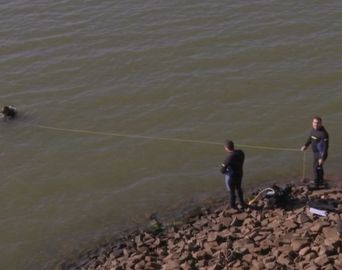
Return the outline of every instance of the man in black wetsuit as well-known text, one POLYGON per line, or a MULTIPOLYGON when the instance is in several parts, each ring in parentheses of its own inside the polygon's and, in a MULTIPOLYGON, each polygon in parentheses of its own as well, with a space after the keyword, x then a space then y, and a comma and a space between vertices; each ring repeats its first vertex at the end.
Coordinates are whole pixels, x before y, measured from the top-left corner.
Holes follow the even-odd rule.
POLYGON ((1 116, 1 118, 5 119, 3 120, 14 119, 16 117, 17 113, 17 111, 15 107, 8 105, 10 106, 6 106, 2 107, 1 112, 0 110, 1 116))
POLYGON ((243 191, 241 185, 243 174, 243 165, 245 157, 244 152, 240 150, 235 150, 233 141, 227 139, 223 147, 228 154, 224 161, 221 165, 221 171, 225 176, 225 184, 227 189, 230 193, 230 207, 237 209, 236 202, 236 198, 235 191, 237 191, 240 203, 243 209, 246 205, 243 199, 243 191))
POLYGON ((311 143, 313 154, 313 166, 314 178, 315 186, 318 187, 323 184, 324 177, 323 164, 328 157, 329 137, 328 133, 322 125, 322 121, 321 117, 315 116, 312 121, 312 128, 309 136, 305 144, 301 147, 301 151, 305 151, 311 143))

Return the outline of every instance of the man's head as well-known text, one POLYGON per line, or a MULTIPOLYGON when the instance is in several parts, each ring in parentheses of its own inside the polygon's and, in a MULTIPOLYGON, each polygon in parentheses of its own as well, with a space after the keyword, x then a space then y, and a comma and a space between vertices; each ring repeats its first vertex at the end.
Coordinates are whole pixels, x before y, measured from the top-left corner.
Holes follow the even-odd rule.
POLYGON ((234 151, 234 142, 228 139, 227 139, 224 144, 224 146, 225 150, 229 152, 234 151))
POLYGON ((4 106, 3 108, 2 106, 1 113, 5 116, 6 116, 10 113, 10 109, 9 106, 4 106))
POLYGON ((314 116, 316 117, 313 117, 312 121, 312 125, 313 129, 317 130, 320 129, 321 125, 322 127, 322 118, 318 116, 314 116))
POLYGON ((3 106, 1 110, 1 114, 5 117, 14 118, 16 114, 16 109, 14 107, 10 106, 3 106))

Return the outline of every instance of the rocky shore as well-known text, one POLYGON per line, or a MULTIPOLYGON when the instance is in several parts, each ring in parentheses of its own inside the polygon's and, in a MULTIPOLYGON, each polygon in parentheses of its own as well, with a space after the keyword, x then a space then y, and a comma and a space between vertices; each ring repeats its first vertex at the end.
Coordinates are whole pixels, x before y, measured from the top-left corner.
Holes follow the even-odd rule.
POLYGON ((268 207, 268 202, 265 197, 257 201, 254 206, 241 210, 232 209, 227 206, 221 206, 214 209, 203 208, 199 211, 187 217, 182 223, 164 226, 156 220, 152 220, 152 225, 145 229, 133 232, 116 242, 89 253, 86 258, 81 259, 78 263, 66 265, 65 269, 173 269, 256 269, 304 269, 309 270, 320 269, 325 270, 342 269, 342 204, 338 203, 335 210, 327 211, 324 217, 311 212, 308 202, 318 199, 326 201, 342 202, 342 188, 334 188, 310 191, 307 186, 297 186, 292 188, 291 198, 286 207, 268 207))

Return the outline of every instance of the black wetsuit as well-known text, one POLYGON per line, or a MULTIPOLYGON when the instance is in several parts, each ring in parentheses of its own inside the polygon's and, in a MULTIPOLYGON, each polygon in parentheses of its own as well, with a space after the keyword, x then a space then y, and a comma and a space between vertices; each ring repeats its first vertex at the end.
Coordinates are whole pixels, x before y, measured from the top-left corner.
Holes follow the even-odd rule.
POLYGON ((10 119, 14 119, 17 115, 17 110, 12 106, 6 106, 3 108, 1 114, 2 112, 3 117, 5 120, 10 119))
POLYGON ((324 172, 322 164, 321 167, 318 162, 319 159, 326 160, 328 156, 329 140, 329 135, 328 133, 322 125, 318 130, 313 129, 311 130, 310 135, 307 140, 305 144, 305 147, 307 147, 311 144, 312 149, 313 153, 313 165, 314 179, 316 186, 322 185, 323 184, 324 176, 324 172))
POLYGON ((244 206, 243 193, 241 186, 242 179, 243 175, 243 165, 245 157, 244 152, 240 150, 234 150, 228 154, 221 166, 221 171, 225 176, 225 182, 226 186, 230 193, 230 204, 232 207, 236 207, 236 199, 235 190, 237 191, 241 205, 244 206))

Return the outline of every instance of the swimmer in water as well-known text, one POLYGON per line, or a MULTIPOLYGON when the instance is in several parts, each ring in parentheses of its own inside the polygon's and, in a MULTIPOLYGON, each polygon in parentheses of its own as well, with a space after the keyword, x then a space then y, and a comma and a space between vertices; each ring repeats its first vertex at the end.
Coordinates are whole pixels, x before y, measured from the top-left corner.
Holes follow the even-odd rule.
POLYGON ((5 119, 6 120, 10 120, 14 119, 17 115, 17 111, 15 107, 10 105, 3 106, 1 110, 1 118, 5 119))

